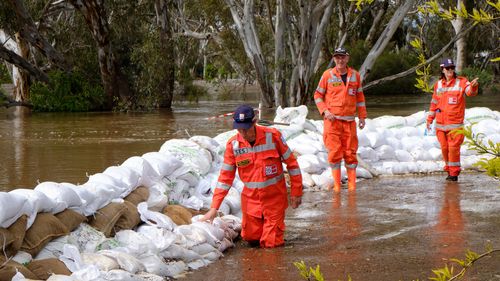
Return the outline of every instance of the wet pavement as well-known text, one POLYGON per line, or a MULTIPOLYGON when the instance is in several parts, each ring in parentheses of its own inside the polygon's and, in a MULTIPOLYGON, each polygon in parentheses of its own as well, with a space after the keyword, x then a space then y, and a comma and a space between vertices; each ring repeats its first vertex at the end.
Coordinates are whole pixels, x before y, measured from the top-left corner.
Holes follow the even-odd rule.
MULTIPOLYGON (((227 251, 222 259, 206 267, 189 274, 180 280, 303 280, 292 262, 303 261, 310 267, 320 266, 325 280, 348 280, 349 275, 353 281, 366 280, 426 280, 433 275, 431 270, 453 264, 457 273, 461 268, 450 262, 451 257, 463 259, 467 248, 481 254, 487 245, 500 250, 500 182, 485 175, 467 171, 461 175, 458 182, 446 182, 444 174, 424 176, 385 177, 359 182, 357 192, 351 194, 345 189, 337 195, 327 191, 305 192, 303 205, 299 209, 287 211, 286 247, 272 249, 249 248, 244 241, 239 241, 236 247, 227 251)), ((478 261, 462 280, 500 280, 500 253, 478 261)))

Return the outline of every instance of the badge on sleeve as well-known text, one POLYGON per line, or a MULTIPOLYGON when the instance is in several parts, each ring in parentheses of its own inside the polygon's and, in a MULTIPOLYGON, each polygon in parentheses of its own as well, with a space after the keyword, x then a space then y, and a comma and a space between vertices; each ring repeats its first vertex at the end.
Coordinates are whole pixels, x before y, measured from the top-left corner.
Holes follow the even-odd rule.
POLYGON ((457 97, 449 97, 448 100, 448 104, 457 104, 458 102, 457 97))

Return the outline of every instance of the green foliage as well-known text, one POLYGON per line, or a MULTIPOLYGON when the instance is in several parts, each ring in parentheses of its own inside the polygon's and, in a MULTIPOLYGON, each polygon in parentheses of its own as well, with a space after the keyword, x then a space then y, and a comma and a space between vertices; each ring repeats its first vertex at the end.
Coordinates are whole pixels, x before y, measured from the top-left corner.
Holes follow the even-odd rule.
POLYGON ((483 88, 487 88, 492 86, 493 84, 493 75, 490 73, 484 70, 478 69, 480 68, 467 67, 462 70, 459 74, 459 75, 467 77, 468 80, 471 81, 475 78, 479 78, 478 81, 480 83, 479 92, 481 93, 483 88))
POLYGON ((36 82, 31 86, 30 91, 31 102, 35 111, 52 112, 74 112, 94 110, 100 108, 104 100, 104 92, 101 86, 93 85, 86 81, 80 73, 67 73, 60 71, 54 71, 49 73, 50 85, 40 82, 36 82))
POLYGON ((475 165, 482 168, 486 170, 487 174, 494 177, 500 177, 500 143, 495 143, 489 139, 485 145, 484 140, 485 135, 481 133, 475 135, 472 131, 472 126, 467 126, 464 128, 456 131, 457 134, 463 134, 466 139, 465 143, 471 151, 472 150, 476 151, 480 154, 485 155, 490 155, 490 158, 483 158, 477 163, 475 165))
POLYGON ((208 93, 206 89, 200 86, 196 85, 195 85, 191 82, 189 83, 185 83, 182 88, 184 88, 180 91, 179 96, 181 100, 184 100, 190 102, 198 102, 200 98, 207 95, 208 93))
POLYGON ((12 81, 10 75, 6 66, 2 63, 0 63, 0 84, 12 83, 12 81))
POLYGON ((294 266, 298 269, 301 276, 303 278, 306 280, 310 281, 314 280, 319 281, 323 281, 325 280, 321 272, 320 271, 320 267, 318 264, 314 270, 311 266, 309 269, 308 269, 304 261, 300 261, 302 262, 293 262, 294 266))

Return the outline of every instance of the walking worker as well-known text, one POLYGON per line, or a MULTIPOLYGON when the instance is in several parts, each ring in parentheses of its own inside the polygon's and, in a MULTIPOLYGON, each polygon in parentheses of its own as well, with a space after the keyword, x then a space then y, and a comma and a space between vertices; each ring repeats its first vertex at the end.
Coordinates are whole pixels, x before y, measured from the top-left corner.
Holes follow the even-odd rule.
POLYGON ((350 57, 348 52, 343 48, 339 48, 334 51, 333 58, 336 67, 327 69, 323 74, 314 95, 314 99, 317 107, 324 120, 324 128, 323 139, 328 152, 328 161, 332 170, 332 174, 334 181, 334 192, 340 192, 341 186, 341 161, 344 159, 348 177, 348 190, 353 191, 356 189, 356 168, 358 163, 357 156, 358 143, 355 118, 357 112, 359 119, 359 128, 363 129, 365 125, 365 120, 367 117, 366 105, 361 82, 360 74, 352 68, 347 66, 350 57))
POLYGON ((222 166, 214 193, 210 210, 201 219, 202 221, 211 220, 217 215, 217 211, 231 187, 237 170, 240 178, 245 185, 241 194, 242 222, 241 237, 252 245, 256 244, 266 248, 276 247, 284 244, 285 216, 285 211, 288 206, 288 197, 282 162, 286 164, 291 183, 290 203, 292 208, 296 208, 301 204, 302 188, 302 178, 299 166, 295 157, 279 131, 274 128, 264 127, 256 125, 257 120, 253 108, 247 105, 241 105, 235 111, 233 117, 233 128, 238 130, 237 134, 229 139, 227 143, 222 166))
POLYGON ((457 181, 461 170, 460 159, 460 147, 464 140, 464 134, 456 134, 456 130, 462 128, 464 119, 465 109, 465 96, 476 96, 478 92, 478 77, 470 82, 464 77, 458 76, 455 72, 455 65, 452 59, 446 57, 440 65, 441 69, 441 78, 434 84, 434 90, 427 119, 427 128, 429 129, 434 119, 436 119, 436 134, 441 147, 443 159, 445 163, 444 170, 448 172, 447 181, 457 181))

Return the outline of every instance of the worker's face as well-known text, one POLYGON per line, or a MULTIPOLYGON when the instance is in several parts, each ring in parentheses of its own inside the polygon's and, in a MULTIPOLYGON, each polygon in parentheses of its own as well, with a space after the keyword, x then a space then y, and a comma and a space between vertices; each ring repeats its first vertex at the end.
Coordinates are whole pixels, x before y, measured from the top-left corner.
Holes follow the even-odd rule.
POLYGON ((451 80, 454 76, 455 68, 455 66, 451 66, 447 67, 443 67, 442 69, 442 73, 443 72, 447 80, 451 80))
POLYGON ((340 68, 344 68, 346 67, 349 60, 349 56, 345 55, 335 55, 333 58, 336 66, 340 68))
POLYGON ((250 142, 254 142, 256 138, 256 136, 255 123, 253 123, 251 127, 248 129, 237 129, 238 133, 247 141, 250 142))

